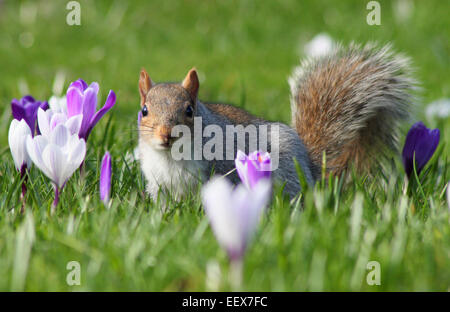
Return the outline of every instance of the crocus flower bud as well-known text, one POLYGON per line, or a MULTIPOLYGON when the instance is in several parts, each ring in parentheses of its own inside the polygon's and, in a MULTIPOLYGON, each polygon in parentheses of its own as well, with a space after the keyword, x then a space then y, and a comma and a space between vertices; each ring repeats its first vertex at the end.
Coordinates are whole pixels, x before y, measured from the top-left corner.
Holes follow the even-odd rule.
POLYGON ((440 137, 440 133, 439 129, 429 129, 421 122, 416 122, 410 129, 406 137, 405 143, 402 154, 404 168, 408 178, 412 174, 414 166, 414 158, 417 172, 418 175, 425 165, 430 159, 434 153, 438 145, 440 137))
POLYGON ((257 151, 251 153, 247 156, 243 152, 238 150, 237 155, 235 161, 235 165, 239 176, 244 185, 250 189, 254 188, 257 183, 262 179, 270 179, 271 173, 271 161, 269 153, 264 153, 257 151))
POLYGON ((27 152, 26 147, 26 140, 28 136, 31 136, 31 131, 28 125, 24 119, 20 120, 13 119, 10 125, 8 136, 8 141, 9 145, 16 169, 21 172, 26 168, 31 168, 31 160, 27 152))
POLYGON ((106 206, 108 206, 110 198, 111 184, 111 157, 109 153, 110 152, 106 152, 103 157, 101 165, 100 178, 100 198, 106 206))

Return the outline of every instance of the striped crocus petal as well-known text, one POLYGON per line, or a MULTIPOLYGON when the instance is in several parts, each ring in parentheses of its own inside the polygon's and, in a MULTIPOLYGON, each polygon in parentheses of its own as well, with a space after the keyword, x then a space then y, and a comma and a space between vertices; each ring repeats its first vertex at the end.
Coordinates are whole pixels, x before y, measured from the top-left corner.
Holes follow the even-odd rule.
POLYGON ((264 153, 257 151, 250 153, 247 157, 243 152, 238 150, 237 155, 235 161, 235 165, 239 176, 242 182, 249 188, 254 188, 257 183, 262 179, 270 179, 271 175, 271 161, 269 153, 264 153))
POLYGON ((103 157, 101 165, 100 178, 100 198, 106 206, 108 205, 110 197, 111 185, 111 157, 109 152, 106 152, 103 157))
POLYGON ((110 90, 106 101, 103 107, 94 114, 90 121, 90 122, 89 126, 87 130, 86 137, 87 138, 94 127, 103 116, 115 105, 116 101, 116 96, 113 90, 110 90))
POLYGON ((407 134, 402 154, 404 168, 408 177, 412 174, 414 166, 414 158, 417 172, 418 175, 425 165, 431 158, 435 151, 439 143, 440 137, 440 133, 439 129, 429 129, 421 122, 416 122, 411 128, 407 134))

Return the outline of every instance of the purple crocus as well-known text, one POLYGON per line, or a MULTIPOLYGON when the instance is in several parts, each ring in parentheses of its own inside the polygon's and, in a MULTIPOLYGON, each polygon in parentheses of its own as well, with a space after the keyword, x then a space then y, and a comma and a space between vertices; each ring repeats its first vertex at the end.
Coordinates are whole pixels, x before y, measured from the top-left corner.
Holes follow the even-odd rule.
POLYGON ((244 185, 252 190, 261 179, 270 179, 271 175, 271 161, 269 153, 265 153, 258 151, 252 152, 247 156, 242 151, 238 150, 237 155, 235 161, 235 165, 239 176, 244 185))
POLYGON ((116 96, 114 92, 110 90, 104 106, 100 110, 96 111, 97 107, 97 96, 99 91, 99 87, 98 83, 94 82, 89 85, 83 80, 81 79, 71 83, 67 91, 66 97, 67 101, 67 118, 81 114, 84 115, 79 133, 79 137, 87 140, 90 133, 93 128, 97 123, 114 105, 116 101, 116 96))
POLYGON ((19 121, 24 119, 30 128, 32 134, 34 137, 36 130, 39 135, 39 129, 36 129, 36 125, 37 113, 38 109, 41 108, 45 111, 49 108, 48 102, 46 101, 40 102, 42 101, 36 101, 31 95, 27 95, 20 99, 21 100, 13 99, 11 102, 11 106, 13 118, 19 121))
POLYGON ((108 151, 104 154, 101 165, 100 178, 100 198, 106 206, 108 206, 110 198, 111 184, 111 157, 109 152, 108 151))
POLYGON ((419 121, 412 126, 407 134, 402 154, 404 168, 408 178, 412 174, 414 166, 414 158, 415 160, 415 165, 418 175, 425 165, 430 159, 434 153, 438 145, 440 137, 440 133, 439 129, 428 129, 423 123, 419 121))

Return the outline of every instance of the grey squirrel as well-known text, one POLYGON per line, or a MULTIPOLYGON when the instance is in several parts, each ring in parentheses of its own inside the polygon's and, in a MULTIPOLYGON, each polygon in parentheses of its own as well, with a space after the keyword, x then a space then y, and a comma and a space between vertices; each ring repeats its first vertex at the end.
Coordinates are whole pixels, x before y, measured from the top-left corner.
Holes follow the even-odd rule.
MULTIPOLYGON (((155 200, 162 191, 178 200, 192 190, 200 180, 206 181, 214 173, 228 176, 234 183, 238 182, 233 159, 195 159, 176 160, 172 157, 171 148, 178 138, 171 132, 177 124, 194 129, 194 118, 202 117, 202 131, 209 125, 216 125, 226 132, 226 125, 278 126, 279 132, 277 144, 273 144, 273 138, 268 135, 268 150, 272 153, 277 152, 279 156, 278 168, 271 173, 274 180, 285 183, 284 191, 293 198, 301 190, 293 158, 297 160, 309 184, 314 184, 320 177, 322 158, 325 152, 327 171, 337 175, 345 174, 352 165, 358 170, 370 170, 371 165, 388 151, 397 149, 396 133, 400 121, 409 117, 409 108, 415 83, 411 77, 408 59, 393 53, 389 45, 379 48, 370 44, 363 47, 353 44, 348 47, 338 46, 331 52, 324 56, 306 59, 295 69, 289 80, 291 95, 292 127, 278 122, 266 121, 232 105, 202 102, 198 99, 199 80, 195 69, 190 70, 182 83, 153 83, 144 68, 140 73, 139 84, 142 117, 139 127, 139 158, 147 183, 147 191, 155 200)), ((251 152, 248 143, 244 148, 246 153, 251 152)), ((238 147, 234 141, 234 156, 238 147)), ((201 147, 207 143, 202 140, 201 147)))

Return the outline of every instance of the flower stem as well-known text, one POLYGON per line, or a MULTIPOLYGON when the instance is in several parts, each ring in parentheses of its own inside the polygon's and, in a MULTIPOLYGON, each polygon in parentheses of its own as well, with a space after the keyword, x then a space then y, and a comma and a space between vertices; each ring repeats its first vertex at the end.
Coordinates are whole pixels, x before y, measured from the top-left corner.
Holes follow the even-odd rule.
POLYGON ((229 280, 232 291, 239 291, 241 290, 243 275, 243 263, 242 258, 236 258, 238 259, 233 259, 230 261, 229 276, 229 280))
POLYGON ((83 180, 85 176, 85 164, 84 160, 83 160, 79 168, 80 175, 80 179, 83 180))
POLYGON ((27 177, 26 171, 27 167, 26 166, 22 166, 20 173, 21 180, 23 179, 21 187, 22 190, 20 198, 21 202, 21 206, 20 213, 23 214, 25 209, 25 197, 27 190, 27 185, 26 187, 27 179, 28 175, 27 177))
POLYGON ((57 207, 59 202, 59 197, 60 191, 58 187, 58 186, 55 185, 54 188, 55 193, 55 197, 53 202, 51 210, 51 214, 53 215, 56 210, 57 207))

